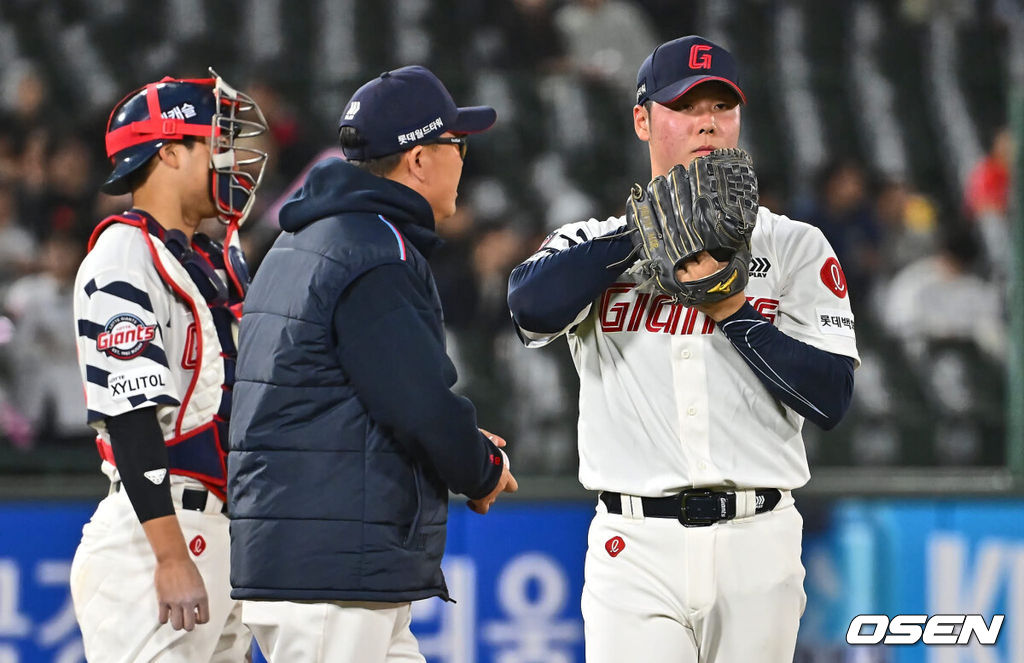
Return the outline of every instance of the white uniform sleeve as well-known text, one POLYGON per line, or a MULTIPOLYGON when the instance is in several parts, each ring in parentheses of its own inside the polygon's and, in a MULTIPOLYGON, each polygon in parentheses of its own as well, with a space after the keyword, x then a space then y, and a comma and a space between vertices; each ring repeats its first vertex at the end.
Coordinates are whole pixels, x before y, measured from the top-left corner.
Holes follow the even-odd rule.
POLYGON ((164 286, 145 275, 119 267, 90 274, 86 269, 81 270, 76 284, 74 304, 78 338, 79 360, 84 382, 89 424, 95 425, 104 419, 136 409, 158 405, 178 405, 180 401, 179 387, 169 366, 163 343, 163 325, 170 320, 164 286))
MULTIPOLYGON (((558 228, 547 237, 535 253, 525 260, 523 264, 529 263, 558 252, 563 251, 579 244, 610 233, 624 227, 626 217, 610 217, 603 222, 594 218, 584 221, 567 224, 558 228)), ((569 325, 555 333, 538 333, 527 330, 514 323, 519 336, 524 345, 529 348, 543 347, 573 329, 586 319, 593 307, 589 304, 580 311, 569 325)))
POLYGON ((854 316, 851 311, 845 276, 832 248, 820 230, 807 224, 787 220, 786 227, 778 227, 776 234, 776 255, 785 261, 779 308, 779 329, 791 337, 823 350, 853 358, 856 367, 861 363, 856 345, 854 316))

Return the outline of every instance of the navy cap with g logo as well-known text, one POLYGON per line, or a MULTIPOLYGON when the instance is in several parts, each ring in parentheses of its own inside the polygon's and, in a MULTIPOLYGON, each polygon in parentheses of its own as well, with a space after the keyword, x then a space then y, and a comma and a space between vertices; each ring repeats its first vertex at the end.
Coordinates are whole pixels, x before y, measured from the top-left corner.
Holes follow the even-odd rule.
POLYGON ((734 90, 742 103, 746 103, 746 98, 740 87, 735 60, 726 49, 700 36, 692 35, 679 38, 660 45, 643 62, 638 73, 636 103, 641 105, 650 99, 661 104, 671 103, 699 84, 708 81, 722 81, 734 90))
POLYGON ((414 65, 383 73, 358 89, 349 100, 339 121, 338 128, 349 126, 356 128, 366 141, 358 147, 342 147, 348 159, 361 160, 374 159, 406 150, 418 144, 428 143, 444 133, 467 134, 481 132, 491 127, 496 119, 496 111, 489 106, 457 107, 452 97, 441 81, 425 67, 414 65))

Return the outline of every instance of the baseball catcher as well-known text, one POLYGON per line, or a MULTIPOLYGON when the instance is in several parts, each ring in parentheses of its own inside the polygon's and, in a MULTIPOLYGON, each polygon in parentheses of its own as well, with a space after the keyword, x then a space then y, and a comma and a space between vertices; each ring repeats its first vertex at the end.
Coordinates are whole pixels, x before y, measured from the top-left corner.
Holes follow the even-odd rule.
POLYGON ((693 161, 689 166, 676 165, 664 176, 654 177, 645 190, 638 183, 634 185, 626 206, 628 230, 639 258, 635 268, 647 277, 640 288, 653 286, 687 306, 695 306, 720 301, 744 289, 747 284, 750 259, 750 238, 755 225, 758 206, 758 186, 750 156, 742 149, 719 149, 693 161), (701 251, 707 251, 714 259, 728 264, 714 274, 692 281, 680 281, 676 274, 687 261, 695 259, 701 251))

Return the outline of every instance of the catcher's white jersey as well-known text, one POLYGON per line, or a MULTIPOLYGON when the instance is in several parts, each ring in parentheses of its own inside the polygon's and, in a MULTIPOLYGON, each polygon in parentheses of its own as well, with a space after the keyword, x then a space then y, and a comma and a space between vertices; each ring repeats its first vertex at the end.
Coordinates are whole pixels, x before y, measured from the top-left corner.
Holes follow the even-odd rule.
MULTIPOLYGON (((220 403, 224 371, 212 316, 201 294, 181 265, 157 239, 153 240, 154 255, 140 228, 116 222, 104 230, 81 265, 76 278, 74 303, 80 367, 85 388, 89 424, 95 428, 103 441, 109 445, 104 420, 135 409, 155 406, 165 440, 172 440, 211 421, 220 403), (194 311, 158 273, 155 258, 173 281, 196 305, 194 311)), ((104 461, 103 471, 115 480, 116 468, 104 461)))
MULTIPOLYGON (((519 329, 529 348, 545 345, 565 333, 581 380, 579 425, 580 481, 586 488, 647 496, 668 496, 690 487, 713 486, 796 488, 807 482, 809 473, 801 432, 803 418, 773 397, 713 321, 695 309, 673 304, 665 294, 636 291, 642 279, 627 272, 579 314, 571 325, 557 334, 545 335, 519 329)), ((746 296, 751 305, 788 336, 826 351, 859 359, 845 277, 830 245, 819 229, 760 208, 752 238, 752 260, 746 296)), ((567 224, 551 235, 530 261, 623 227, 624 217, 567 224)))

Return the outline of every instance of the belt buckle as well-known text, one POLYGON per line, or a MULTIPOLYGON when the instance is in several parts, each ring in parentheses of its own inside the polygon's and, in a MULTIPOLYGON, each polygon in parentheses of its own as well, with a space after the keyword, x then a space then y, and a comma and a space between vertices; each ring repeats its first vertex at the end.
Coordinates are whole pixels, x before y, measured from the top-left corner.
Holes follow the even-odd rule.
POLYGON ((715 492, 707 489, 694 489, 685 491, 680 494, 680 509, 678 519, 683 526, 688 527, 706 527, 714 524, 721 520, 717 507, 713 504, 708 510, 708 515, 701 514, 694 516, 687 515, 687 505, 689 501, 694 498, 714 498, 715 492))

